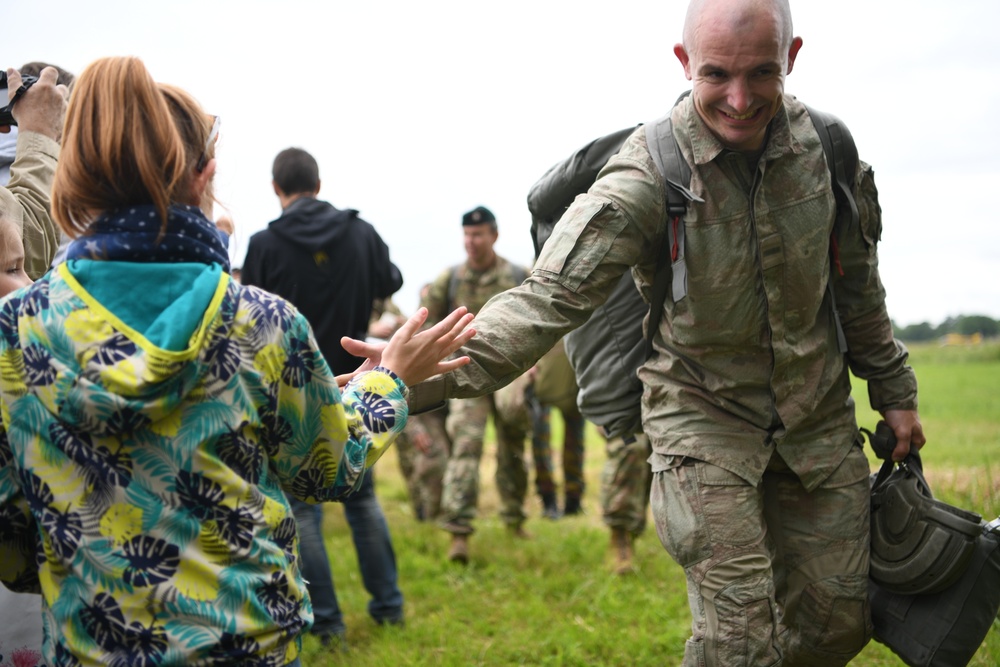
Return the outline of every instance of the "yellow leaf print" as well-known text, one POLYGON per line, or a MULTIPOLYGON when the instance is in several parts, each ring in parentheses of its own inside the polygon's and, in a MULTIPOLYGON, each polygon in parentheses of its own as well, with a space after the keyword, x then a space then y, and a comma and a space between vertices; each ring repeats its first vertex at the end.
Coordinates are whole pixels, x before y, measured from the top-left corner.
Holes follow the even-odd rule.
MULTIPOLYGON (((57 502, 56 505, 65 505, 66 510, 82 499, 87 490, 85 480, 76 466, 72 465, 65 465, 59 460, 53 463, 39 457, 33 471, 39 478, 44 480, 57 502)), ((43 441, 40 436, 36 436, 29 447, 36 452, 44 449, 43 441)))
POLYGON ((70 313, 64 320, 64 332, 81 347, 86 347, 99 344, 110 338, 114 334, 111 325, 96 312, 89 309, 80 309, 70 313))
POLYGON ((218 597, 218 583, 219 573, 212 567, 198 558, 184 558, 176 572, 173 583, 178 592, 182 595, 194 600, 203 601, 212 601, 218 597))
POLYGON ((162 436, 171 438, 176 437, 182 424, 183 410, 179 408, 172 411, 161 419, 150 425, 150 430, 155 433, 162 436))
POLYGON ((274 528, 285 518, 290 514, 286 506, 264 495, 261 510, 262 517, 267 526, 274 528))
POLYGON ((67 573, 61 566, 57 567, 54 563, 59 563, 54 551, 51 538, 47 534, 43 534, 42 539, 42 544, 46 559, 46 564, 39 568, 39 581, 42 594, 50 603, 54 603, 59 598, 60 590, 60 585, 67 573))
POLYGON ((254 358, 254 365, 257 370, 263 374, 267 382, 272 383, 278 382, 281 378, 281 373, 285 365, 287 356, 285 350, 279 345, 273 343, 265 346, 254 358))
POLYGON ((389 375, 382 373, 366 373, 358 379, 358 384, 364 392, 371 392, 387 396, 397 389, 397 384, 389 375))
POLYGON ((329 439, 335 442, 342 443, 348 441, 348 427, 343 405, 339 403, 337 404, 323 406, 321 413, 321 418, 324 429, 329 439))
POLYGON ((103 514, 100 520, 100 533, 120 546, 133 537, 141 533, 142 529, 142 511, 137 507, 122 503, 115 503, 103 514))
POLYGON ((219 563, 224 563, 228 561, 231 555, 229 547, 215 529, 215 523, 202 525, 198 538, 200 550, 210 562, 219 563))
POLYGON ((7 348, 0 357, 0 388, 7 396, 20 396, 25 394, 27 390, 24 380, 25 370, 22 351, 11 348, 7 348))
POLYGON ((139 388, 148 386, 145 370, 145 363, 139 359, 133 357, 120 361, 112 367, 106 367, 101 370, 102 382, 109 391, 124 396, 135 396, 139 388))

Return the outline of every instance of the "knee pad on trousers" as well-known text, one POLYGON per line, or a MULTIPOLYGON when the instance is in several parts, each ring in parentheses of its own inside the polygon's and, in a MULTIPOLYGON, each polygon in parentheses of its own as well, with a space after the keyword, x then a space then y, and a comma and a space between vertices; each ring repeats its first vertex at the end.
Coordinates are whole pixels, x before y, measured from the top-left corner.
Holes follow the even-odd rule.
POLYGON ((773 582, 769 577, 755 576, 737 580, 720 590, 714 599, 717 621, 717 634, 706 648, 711 655, 705 655, 707 663, 723 666, 738 665, 767 665, 778 664, 781 659, 781 652, 778 646, 773 582))
POLYGON ((788 630, 791 636, 788 652, 791 664, 814 665, 821 667, 845 665, 864 648, 872 636, 873 630, 868 599, 867 577, 862 574, 834 576, 810 583, 803 590, 801 603, 797 614, 788 630))

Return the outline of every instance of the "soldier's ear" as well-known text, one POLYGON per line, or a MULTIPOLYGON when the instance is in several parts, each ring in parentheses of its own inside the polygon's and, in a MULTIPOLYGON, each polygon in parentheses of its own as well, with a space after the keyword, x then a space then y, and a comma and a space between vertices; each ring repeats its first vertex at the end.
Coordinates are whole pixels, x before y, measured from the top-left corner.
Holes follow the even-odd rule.
POLYGON ((798 53, 803 44, 803 41, 801 37, 795 37, 792 41, 788 54, 788 59, 786 75, 792 73, 793 66, 798 53))
POLYGON ((674 46, 673 51, 683 68, 685 76, 688 80, 692 80, 692 77, 690 69, 690 58, 688 53, 683 44, 679 43, 674 46))

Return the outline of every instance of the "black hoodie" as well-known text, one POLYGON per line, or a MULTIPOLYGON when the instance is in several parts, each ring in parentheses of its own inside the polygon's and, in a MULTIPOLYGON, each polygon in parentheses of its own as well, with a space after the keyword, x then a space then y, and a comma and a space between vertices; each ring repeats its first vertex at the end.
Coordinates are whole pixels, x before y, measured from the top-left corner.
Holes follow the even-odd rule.
POLYGON ((285 298, 298 308, 312 326, 320 349, 334 373, 339 374, 355 370, 362 360, 348 354, 339 343, 344 335, 363 339, 366 334, 374 300, 391 297, 404 283, 399 269, 390 261, 388 248, 372 225, 360 218, 356 210, 338 210, 328 203, 311 197, 303 197, 291 203, 268 228, 251 236, 242 272, 242 284, 257 286, 285 298))

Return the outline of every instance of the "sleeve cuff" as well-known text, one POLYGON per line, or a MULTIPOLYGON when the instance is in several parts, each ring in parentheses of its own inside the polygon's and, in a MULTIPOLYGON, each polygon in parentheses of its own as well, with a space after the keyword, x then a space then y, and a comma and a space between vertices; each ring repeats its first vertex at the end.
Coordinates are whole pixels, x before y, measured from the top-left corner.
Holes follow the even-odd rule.
POLYGON ((19 131, 17 138, 17 154, 19 155, 31 152, 36 152, 44 154, 56 160, 58 159, 60 151, 60 144, 44 134, 32 131, 19 131))
POLYGON ((410 387, 408 398, 409 414, 415 415, 443 408, 447 403, 446 384, 444 376, 437 376, 410 387))

